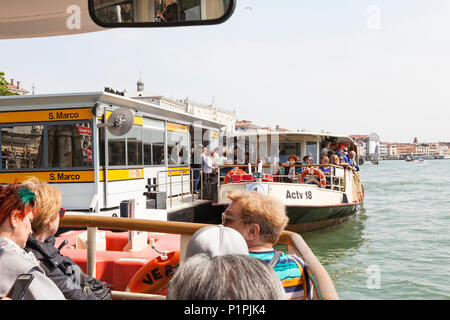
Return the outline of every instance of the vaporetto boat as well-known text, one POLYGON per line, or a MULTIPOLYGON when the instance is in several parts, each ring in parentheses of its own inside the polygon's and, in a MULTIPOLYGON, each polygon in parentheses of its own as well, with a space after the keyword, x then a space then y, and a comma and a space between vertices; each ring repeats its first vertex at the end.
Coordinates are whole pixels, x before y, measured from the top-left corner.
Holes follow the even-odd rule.
POLYGON ((322 145, 329 142, 330 150, 344 145, 349 150, 358 151, 355 143, 350 137, 323 133, 291 132, 238 134, 235 139, 238 145, 241 140, 241 147, 237 149, 242 153, 247 152, 251 164, 231 164, 220 166, 222 174, 218 180, 217 197, 215 204, 225 206, 231 203, 226 194, 232 190, 253 191, 278 198, 286 205, 289 222, 287 229, 299 233, 315 230, 340 223, 355 213, 363 203, 364 191, 358 171, 338 165, 326 165, 333 168, 327 177, 319 168, 322 164, 318 164, 322 145), (290 155, 295 155, 300 159, 307 155, 311 156, 313 164, 284 164, 290 155), (270 164, 261 164, 265 160, 270 164), (290 170, 291 176, 286 172, 290 170), (224 173, 228 170, 227 177, 224 173))

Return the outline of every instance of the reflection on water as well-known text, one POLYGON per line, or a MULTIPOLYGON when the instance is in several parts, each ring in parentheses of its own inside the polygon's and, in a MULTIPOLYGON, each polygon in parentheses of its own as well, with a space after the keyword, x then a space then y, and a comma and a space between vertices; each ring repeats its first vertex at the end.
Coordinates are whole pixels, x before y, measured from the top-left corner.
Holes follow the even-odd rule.
POLYGON ((301 235, 303 238, 322 264, 329 272, 332 279, 339 278, 339 274, 346 273, 355 271, 344 271, 344 269, 336 269, 331 266, 340 265, 348 255, 354 254, 354 251, 365 244, 367 240, 364 236, 363 232, 364 228, 364 222, 367 220, 366 211, 362 206, 356 214, 352 216, 347 220, 339 225, 312 232, 308 232, 301 235))

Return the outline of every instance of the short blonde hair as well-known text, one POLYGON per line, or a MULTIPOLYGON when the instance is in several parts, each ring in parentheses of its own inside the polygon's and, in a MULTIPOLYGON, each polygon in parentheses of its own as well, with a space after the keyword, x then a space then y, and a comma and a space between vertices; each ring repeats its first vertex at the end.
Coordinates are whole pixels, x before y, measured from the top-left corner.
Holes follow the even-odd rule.
POLYGON ((273 197, 269 197, 256 192, 233 191, 227 193, 228 198, 241 207, 241 217, 246 224, 257 223, 260 228, 260 235, 262 240, 273 243, 273 244, 277 243, 282 232, 286 226, 289 220, 286 214, 286 207, 281 201, 273 197))
POLYGON ((61 207, 61 191, 57 187, 53 186, 41 181, 35 177, 30 177, 21 184, 28 186, 30 190, 34 192, 36 196, 37 208, 37 213, 34 218, 32 222, 32 226, 33 234, 41 234, 46 226, 55 219, 56 219, 59 214, 59 211, 61 207))

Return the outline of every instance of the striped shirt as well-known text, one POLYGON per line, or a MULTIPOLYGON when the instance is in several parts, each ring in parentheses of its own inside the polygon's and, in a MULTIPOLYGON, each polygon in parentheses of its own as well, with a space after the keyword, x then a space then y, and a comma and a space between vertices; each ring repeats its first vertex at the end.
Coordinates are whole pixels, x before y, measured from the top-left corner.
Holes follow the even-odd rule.
MULTIPOLYGON (((273 269, 280 279, 285 290, 287 299, 294 300, 311 300, 313 294, 312 283, 308 275, 304 270, 304 262, 298 256, 282 253, 277 263, 273 269), (306 295, 304 288, 306 284, 306 295)), ((269 251, 259 252, 249 251, 250 256, 254 257, 263 261, 269 265, 275 254, 275 251, 269 251)))

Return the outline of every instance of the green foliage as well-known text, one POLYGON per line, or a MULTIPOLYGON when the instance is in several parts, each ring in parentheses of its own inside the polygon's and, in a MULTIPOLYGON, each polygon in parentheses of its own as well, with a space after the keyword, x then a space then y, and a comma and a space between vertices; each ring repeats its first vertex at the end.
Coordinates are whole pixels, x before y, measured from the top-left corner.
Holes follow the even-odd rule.
POLYGON ((109 87, 105 87, 104 90, 106 92, 118 95, 124 96, 124 92, 117 91, 109 87))
POLYGON ((5 78, 5 73, 0 71, 0 96, 4 96, 17 95, 17 93, 12 92, 8 90, 8 83, 5 78))

